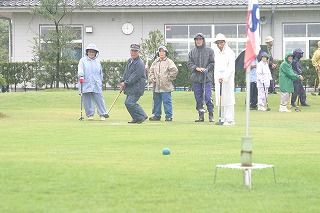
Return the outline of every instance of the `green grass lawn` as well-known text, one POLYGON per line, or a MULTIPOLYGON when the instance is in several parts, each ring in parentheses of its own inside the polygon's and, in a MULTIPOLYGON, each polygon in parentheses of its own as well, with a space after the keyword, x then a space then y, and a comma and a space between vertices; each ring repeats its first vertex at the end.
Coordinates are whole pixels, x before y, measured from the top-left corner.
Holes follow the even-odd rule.
MULTIPOLYGON (((320 212, 320 96, 313 96, 309 93, 307 99, 311 107, 301 107, 302 112, 278 113, 280 94, 269 95, 270 112, 250 111, 250 125, 249 134, 253 141, 253 163, 271 164, 275 166, 277 183, 274 183, 272 169, 254 170, 252 175, 253 187, 251 191, 243 185, 243 173, 238 170, 219 169, 216 183, 213 182, 216 164, 240 163, 241 138, 245 136, 245 93, 236 93, 236 126, 218 126, 208 122, 208 115, 204 123, 194 123, 197 116, 193 92, 173 92, 174 122, 146 122, 142 124, 126 124, 131 119, 123 104, 125 96, 121 95, 111 112, 108 121, 99 121, 97 114, 94 121, 79 121, 80 113, 80 100, 76 91, 49 91, 0 94, 0 212, 184 212, 320 212), (171 149, 171 155, 162 155, 162 150, 165 146, 171 149)), ((151 92, 147 91, 140 101, 143 108, 151 117, 151 92)), ((118 93, 117 91, 108 91, 104 94, 108 108, 118 93)), ((215 119, 218 120, 218 112, 215 110, 215 119)))

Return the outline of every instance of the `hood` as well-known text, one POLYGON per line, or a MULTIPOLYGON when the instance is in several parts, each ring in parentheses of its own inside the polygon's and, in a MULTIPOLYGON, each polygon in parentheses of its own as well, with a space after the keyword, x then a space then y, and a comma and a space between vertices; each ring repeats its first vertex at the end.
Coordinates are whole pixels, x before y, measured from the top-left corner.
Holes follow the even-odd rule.
POLYGON ((269 57, 267 53, 265 52, 261 52, 260 55, 259 61, 260 59, 261 61, 262 57, 267 57, 265 58, 269 59, 269 57))
POLYGON ((287 63, 291 63, 288 59, 289 56, 294 56, 294 55, 291 51, 287 51, 289 52, 286 52, 285 60, 287 63))
POLYGON ((201 48, 206 46, 205 38, 204 34, 200 33, 197 33, 194 37, 195 46, 197 47, 196 44, 196 40, 195 42, 196 38, 202 38, 203 39, 203 43, 201 47, 201 48))
POLYGON ((166 53, 166 56, 170 55, 169 54, 169 53, 166 47, 164 46, 160 46, 157 51, 156 54, 159 58, 159 53, 162 48, 166 53))
POLYGON ((304 51, 300 48, 298 48, 293 51, 294 59, 297 60, 298 60, 303 57, 303 55, 304 51))
POLYGON ((96 56, 97 57, 98 57, 99 51, 96 46, 96 45, 92 43, 93 44, 89 44, 86 49, 85 51, 85 55, 87 55, 87 51, 89 50, 93 50, 97 51, 96 56))
POLYGON ((222 40, 220 41, 225 41, 226 43, 226 36, 225 38, 224 34, 220 33, 218 33, 215 38, 214 40, 215 44, 216 42, 222 40))

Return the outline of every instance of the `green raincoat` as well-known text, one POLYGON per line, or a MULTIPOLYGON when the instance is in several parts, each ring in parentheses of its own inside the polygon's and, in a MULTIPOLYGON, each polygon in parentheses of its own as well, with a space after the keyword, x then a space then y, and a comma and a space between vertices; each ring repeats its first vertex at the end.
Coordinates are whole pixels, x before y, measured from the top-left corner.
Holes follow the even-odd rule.
POLYGON ((295 80, 299 80, 300 79, 299 75, 295 74, 292 68, 291 62, 288 61, 288 57, 290 56, 294 56, 292 52, 287 52, 285 58, 285 60, 281 63, 279 73, 279 78, 280 92, 293 93, 294 91, 293 81, 295 80))

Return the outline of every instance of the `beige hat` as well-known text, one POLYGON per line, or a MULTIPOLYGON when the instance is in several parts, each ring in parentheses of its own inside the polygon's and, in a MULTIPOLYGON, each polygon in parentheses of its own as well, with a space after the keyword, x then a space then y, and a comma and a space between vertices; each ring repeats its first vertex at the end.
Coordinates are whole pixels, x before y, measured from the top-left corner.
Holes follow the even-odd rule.
POLYGON ((273 37, 269 36, 268 35, 265 39, 265 43, 269 43, 268 42, 274 41, 273 37))

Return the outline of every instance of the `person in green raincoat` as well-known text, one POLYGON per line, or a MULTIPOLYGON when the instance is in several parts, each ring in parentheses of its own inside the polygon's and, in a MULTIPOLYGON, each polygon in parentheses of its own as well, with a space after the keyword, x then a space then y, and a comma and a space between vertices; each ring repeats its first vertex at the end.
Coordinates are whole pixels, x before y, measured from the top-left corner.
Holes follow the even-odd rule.
POLYGON ((293 81, 295 80, 299 80, 303 81, 303 76, 295 74, 292 68, 291 62, 292 62, 294 56, 292 52, 287 52, 284 61, 281 63, 279 73, 279 85, 281 94, 280 97, 280 106, 279 111, 282 112, 290 112, 292 111, 287 109, 287 105, 289 102, 290 97, 290 93, 293 93, 294 91, 293 81))

